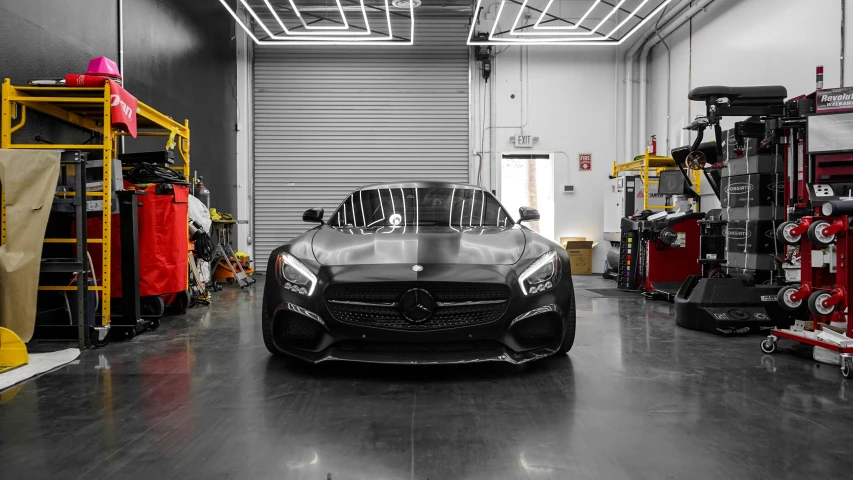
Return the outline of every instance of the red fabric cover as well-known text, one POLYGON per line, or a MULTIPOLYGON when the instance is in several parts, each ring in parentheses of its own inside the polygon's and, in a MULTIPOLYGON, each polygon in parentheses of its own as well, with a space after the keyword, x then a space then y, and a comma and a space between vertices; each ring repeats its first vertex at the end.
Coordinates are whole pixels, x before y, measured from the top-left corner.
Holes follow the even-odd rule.
MULTIPOLYGON (((188 275, 188 250, 187 236, 188 202, 189 186, 174 185, 173 193, 156 195, 156 184, 146 188, 135 188, 147 194, 137 196, 140 205, 138 213, 140 285, 140 296, 153 296, 185 291, 187 287, 188 275)), ((111 224, 112 236, 111 261, 111 297, 119 299, 122 295, 120 226, 119 215, 113 215, 111 224)), ((101 261, 101 249, 99 244, 91 244, 89 248, 100 283, 101 261)), ((101 238, 101 217, 88 219, 88 232, 91 238, 101 238)))
POLYGON ((109 82, 111 95, 111 121, 113 126, 128 132, 132 137, 137 138, 137 120, 136 115, 138 104, 137 99, 116 82, 108 78, 92 75, 69 74, 65 76, 66 86, 71 87, 102 87, 104 83, 109 82))

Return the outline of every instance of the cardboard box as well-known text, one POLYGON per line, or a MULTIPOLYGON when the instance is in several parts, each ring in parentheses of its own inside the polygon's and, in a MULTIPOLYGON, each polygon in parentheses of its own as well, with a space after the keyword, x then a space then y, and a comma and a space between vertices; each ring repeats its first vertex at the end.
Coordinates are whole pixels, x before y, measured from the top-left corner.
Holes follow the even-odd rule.
POLYGON ((592 250, 594 246, 594 242, 588 241, 584 238, 568 237, 566 238, 561 238, 561 242, 565 247, 569 256, 571 267, 571 273, 574 275, 587 275, 592 274, 592 250))

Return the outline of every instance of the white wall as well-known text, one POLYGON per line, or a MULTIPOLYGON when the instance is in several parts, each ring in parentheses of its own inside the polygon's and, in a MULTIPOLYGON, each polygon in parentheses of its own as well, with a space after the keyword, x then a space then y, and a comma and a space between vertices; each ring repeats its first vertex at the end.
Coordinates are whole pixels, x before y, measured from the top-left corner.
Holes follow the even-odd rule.
MULTIPOLYGON (((494 147, 490 149, 488 127, 483 138, 486 163, 482 185, 495 189, 496 163, 500 153, 516 151, 509 138, 520 132, 522 123, 526 123, 524 132, 541 138, 533 150, 539 152, 557 152, 555 159, 555 236, 558 241, 560 237, 579 236, 601 243, 603 231, 603 187, 617 153, 616 109, 617 87, 616 48, 584 47, 571 48, 543 46, 513 46, 496 57, 493 75, 486 86, 475 67, 472 77, 472 152, 479 152, 482 132, 483 94, 487 94, 485 125, 489 125, 489 95, 494 88, 494 124, 497 128, 494 138, 494 147), (579 153, 591 153, 593 157, 593 171, 579 172, 578 157, 579 153), (574 194, 562 193, 565 184, 575 185, 574 194)), ((609 243, 603 242, 593 251, 593 272, 601 273, 609 243)), ((472 181, 476 181, 475 167, 472 171, 472 181)))
MULTIPOLYGON (((669 136, 671 148, 689 144, 689 137, 682 129, 696 115, 704 113, 704 104, 687 100, 689 88, 706 85, 749 86, 754 85, 782 85, 788 88, 789 97, 813 92, 815 88, 815 66, 825 65, 825 88, 838 87, 840 78, 840 34, 841 0, 717 0, 692 20, 692 53, 690 24, 684 25, 665 40, 671 49, 671 106, 669 136)), ((657 135, 660 146, 666 139, 667 50, 660 44, 652 50, 649 72, 649 135, 657 135)), ((707 185, 703 187, 703 205, 703 210, 719 206, 707 185)), ((853 84, 853 72, 847 59, 846 84, 853 84)), ((722 122, 723 128, 730 128, 738 118, 727 118, 722 122)), ((847 50, 853 55, 852 32, 848 32, 847 50)))

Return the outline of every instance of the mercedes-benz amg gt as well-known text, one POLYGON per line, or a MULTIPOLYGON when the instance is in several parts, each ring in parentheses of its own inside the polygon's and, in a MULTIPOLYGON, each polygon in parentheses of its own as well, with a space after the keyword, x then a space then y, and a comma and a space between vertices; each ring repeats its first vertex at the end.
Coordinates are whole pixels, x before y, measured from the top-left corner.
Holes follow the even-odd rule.
POLYGON ((574 342, 576 315, 570 265, 566 250, 521 224, 540 219, 536 209, 521 207, 517 223, 491 193, 477 186, 429 182, 375 184, 356 190, 346 198, 326 222, 322 207, 306 210, 303 220, 320 224, 273 251, 269 260, 262 309, 262 327, 265 344, 272 354, 293 356, 313 363, 332 360, 416 364, 498 361, 521 363, 567 352, 574 342))

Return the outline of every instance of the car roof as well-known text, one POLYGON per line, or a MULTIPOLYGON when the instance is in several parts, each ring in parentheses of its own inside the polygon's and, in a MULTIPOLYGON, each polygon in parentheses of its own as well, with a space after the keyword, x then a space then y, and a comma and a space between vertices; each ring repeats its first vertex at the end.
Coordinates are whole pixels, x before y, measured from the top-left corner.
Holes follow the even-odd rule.
POLYGON ((401 188, 448 188, 467 189, 484 190, 480 186, 469 184, 430 181, 400 181, 402 182, 383 183, 367 185, 360 188, 357 190, 371 190, 378 189, 401 188))

